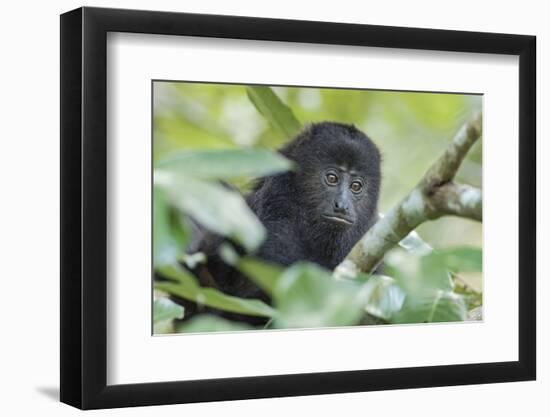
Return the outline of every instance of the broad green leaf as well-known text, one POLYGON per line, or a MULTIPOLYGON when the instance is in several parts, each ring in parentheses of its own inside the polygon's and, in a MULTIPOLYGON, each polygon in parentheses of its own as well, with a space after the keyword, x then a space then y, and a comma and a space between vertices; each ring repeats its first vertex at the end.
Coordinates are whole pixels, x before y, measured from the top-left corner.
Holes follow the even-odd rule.
POLYGON ((453 291, 454 285, 449 270, 443 259, 435 253, 433 252, 421 258, 421 279, 423 288, 439 289, 453 291))
POLYGON ((386 263, 384 269, 385 274, 390 276, 396 279, 398 284, 404 289, 406 293, 416 293, 424 291, 426 288, 433 289, 453 290, 453 284, 448 270, 440 257, 434 252, 424 256, 418 256, 406 251, 398 249, 391 251, 385 258, 386 263))
POLYGON ((275 310, 261 300, 253 299, 245 299, 225 294, 213 288, 203 287, 199 286, 195 277, 186 271, 176 266, 170 266, 159 269, 163 276, 177 282, 159 282, 155 283, 155 288, 200 304, 226 311, 248 315, 267 317, 271 317, 275 314, 275 310))
POLYGON ((163 266, 158 268, 158 270, 163 277, 170 280, 177 282, 183 285, 189 289, 189 291, 197 291, 200 287, 197 278, 191 273, 177 264, 163 266))
POLYGON ((254 329, 253 327, 246 324, 227 320, 213 315, 203 314, 194 317, 190 320, 178 326, 176 330, 179 333, 188 333, 211 332, 220 332, 243 331, 254 329))
POLYGON ((244 246, 248 251, 252 251, 259 247, 265 237, 265 231, 261 223, 250 209, 241 195, 237 192, 228 189, 222 185, 176 174, 168 171, 155 170, 155 186, 159 187, 165 192, 168 199, 172 204, 190 216, 209 230, 235 240, 244 246))
POLYGON ((469 266, 475 265, 475 253, 468 251, 433 252, 425 256, 419 257, 407 252, 399 251, 394 251, 391 256, 387 257, 388 265, 388 273, 395 277, 400 286, 404 290, 406 295, 404 304, 400 311, 391 317, 390 321, 397 323, 412 323, 458 321, 466 320, 467 310, 467 301, 465 297, 453 291, 454 285, 449 273, 450 263, 459 264, 451 255, 460 254, 457 258, 470 260, 469 266))
POLYGON ((359 283, 349 280, 334 280, 329 272, 313 264, 297 263, 285 271, 277 281, 273 291, 274 298, 278 313, 275 317, 274 326, 278 328, 311 328, 329 326, 341 326, 358 324, 362 314, 362 295, 360 291, 361 287, 359 283))
POLYGON ((260 177, 286 171, 292 168, 292 163, 280 154, 266 149, 259 149, 242 148, 238 149, 210 150, 181 151, 173 153, 159 161, 156 165, 157 170, 172 172, 187 176, 203 179, 220 179, 225 180, 243 178, 260 177))
POLYGON ((279 278, 283 272, 283 268, 278 265, 274 264, 251 257, 242 257, 236 265, 239 271, 241 272, 254 282, 268 294, 272 295, 279 278))
POLYGON ((257 299, 249 299, 232 296, 223 293, 213 288, 203 288, 200 294, 204 299, 204 304, 216 308, 237 313, 266 317, 271 317, 276 313, 274 309, 262 301, 257 299))
POLYGON ((402 309, 399 313, 392 317, 391 321, 395 323, 416 323, 443 322, 464 321, 467 317, 467 311, 466 304, 462 296, 450 291, 434 290, 428 290, 414 295, 408 294, 402 309))
POLYGON ((247 95, 256 108, 264 117, 269 123, 273 129, 281 133, 285 138, 289 139, 295 136, 301 129, 301 124, 295 116, 290 108, 285 104, 281 100, 270 87, 262 86, 247 86, 247 95))
POLYGON ((259 299, 246 299, 228 295, 212 288, 202 288, 194 293, 190 293, 189 288, 177 283, 158 282, 155 286, 156 288, 177 296, 188 299, 197 303, 218 309, 230 312, 248 315, 266 317, 272 317, 276 311, 259 299))
POLYGON ((459 247, 450 249, 438 251, 437 255, 441 258, 443 263, 451 270, 455 272, 482 272, 482 251, 480 248, 466 247, 459 247))
POLYGON ((241 273, 254 282, 268 295, 272 295, 276 284, 279 277, 285 269, 279 265, 255 258, 251 256, 240 256, 230 243, 223 243, 218 252, 225 263, 234 267, 240 271, 241 273))
POLYGON ((185 229, 179 224, 179 220, 171 221, 169 208, 167 204, 165 195, 158 187, 154 187, 153 194, 153 261, 155 267, 176 263, 184 248, 189 238, 189 231, 185 229))
POLYGON ((153 306, 153 311, 154 323, 158 323, 164 321, 176 319, 182 319, 184 316, 184 308, 176 303, 169 299, 164 297, 160 297, 155 300, 153 306))

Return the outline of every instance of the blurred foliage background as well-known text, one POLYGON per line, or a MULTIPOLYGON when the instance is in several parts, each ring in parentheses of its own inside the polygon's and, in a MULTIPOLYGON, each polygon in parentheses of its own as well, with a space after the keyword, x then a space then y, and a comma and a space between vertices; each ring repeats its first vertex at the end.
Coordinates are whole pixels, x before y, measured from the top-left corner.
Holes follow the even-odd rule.
MULTIPOLYGON (((155 81, 153 91, 153 155, 155 167, 163 167, 163 161, 185 154, 193 156, 198 151, 212 150, 276 149, 289 140, 301 124, 328 120, 353 124, 362 130, 380 147, 383 158, 380 212, 384 212, 395 204, 413 188, 429 166, 447 146, 456 132, 472 113, 482 108, 482 97, 477 95, 321 88, 284 87, 256 87, 234 85, 155 81)), ((477 248, 478 252, 465 254, 466 263, 481 257, 482 235, 482 224, 455 217, 444 217, 439 220, 425 223, 417 229, 420 238, 439 251, 450 251, 454 248, 477 248)), ((460 275, 453 275, 455 282, 451 293, 469 297, 468 308, 480 306, 482 290, 481 265, 479 259, 479 266, 462 268, 460 275)), ((482 146, 479 140, 460 168, 457 179, 461 182, 482 188, 482 146)), ((173 306, 163 296, 161 301, 155 304, 163 325, 155 327, 158 332, 174 331, 174 327, 166 319, 180 318, 184 313, 173 306), (174 310, 172 315, 162 316, 170 307, 174 310)), ((234 325, 203 317, 183 331, 218 330, 232 330, 234 325)), ((246 192, 246 179, 238 175, 220 175, 220 179, 229 180, 246 192)), ((410 267, 411 262, 403 255, 393 258, 410 267)), ((167 229, 180 227, 171 221, 163 225, 167 229)), ((167 195, 165 204, 170 205, 176 196, 167 195)), ((401 274, 396 269, 393 278, 401 274)))

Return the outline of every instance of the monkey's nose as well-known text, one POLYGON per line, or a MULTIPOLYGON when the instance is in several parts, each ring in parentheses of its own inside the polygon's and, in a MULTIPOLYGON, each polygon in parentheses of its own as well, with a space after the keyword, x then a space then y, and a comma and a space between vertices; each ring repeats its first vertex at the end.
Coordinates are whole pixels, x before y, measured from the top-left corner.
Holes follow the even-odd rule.
POLYGON ((343 214, 347 214, 348 210, 348 208, 347 204, 343 201, 336 199, 334 202, 333 208, 335 213, 343 214))

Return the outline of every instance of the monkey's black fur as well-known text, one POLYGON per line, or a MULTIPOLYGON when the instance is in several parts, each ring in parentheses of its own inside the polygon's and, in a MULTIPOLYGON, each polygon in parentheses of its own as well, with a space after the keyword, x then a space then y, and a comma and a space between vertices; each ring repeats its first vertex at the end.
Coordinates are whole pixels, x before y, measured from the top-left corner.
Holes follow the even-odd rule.
MULTIPOLYGON (((245 200, 263 224, 267 232, 267 238, 256 254, 259 258, 287 266, 299 260, 314 262, 328 269, 334 269, 376 220, 380 181, 380 154, 375 144, 363 133, 352 125, 329 122, 311 124, 279 152, 297 165, 294 170, 260 179, 245 200)), ((197 238, 189 251, 202 251, 207 255, 208 263, 196 272, 202 285, 213 286, 228 294, 246 298, 258 298, 269 301, 267 296, 253 283, 234 269, 223 262, 218 253, 222 238, 199 228, 197 238)), ((259 324, 263 320, 247 317, 247 321, 259 324)), ((223 314, 228 317, 241 319, 245 316, 223 314)), ((190 313, 192 309, 187 306, 186 312, 190 313)))

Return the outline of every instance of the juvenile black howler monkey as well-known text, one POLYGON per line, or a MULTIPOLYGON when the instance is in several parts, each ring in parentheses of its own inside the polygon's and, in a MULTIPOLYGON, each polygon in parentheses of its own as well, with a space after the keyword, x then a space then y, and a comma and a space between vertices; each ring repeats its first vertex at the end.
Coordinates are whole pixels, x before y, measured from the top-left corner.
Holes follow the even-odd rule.
MULTIPOLYGON (((263 224, 267 232, 267 238, 256 254, 259 258, 286 266, 300 260, 313 262, 329 269, 334 269, 376 220, 380 181, 380 153, 375 144, 362 132, 352 125, 329 122, 311 124, 279 151, 296 165, 294 170, 263 178, 258 181, 246 200, 250 207, 263 224)), ((226 293, 245 298, 258 298, 269 301, 256 285, 224 262, 219 255, 219 247, 224 239, 200 229, 197 237, 189 251, 202 251, 207 255, 208 263, 200 268, 207 268, 196 272, 202 285, 214 286, 226 293)))

